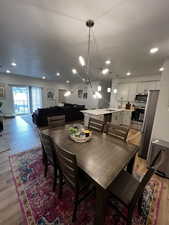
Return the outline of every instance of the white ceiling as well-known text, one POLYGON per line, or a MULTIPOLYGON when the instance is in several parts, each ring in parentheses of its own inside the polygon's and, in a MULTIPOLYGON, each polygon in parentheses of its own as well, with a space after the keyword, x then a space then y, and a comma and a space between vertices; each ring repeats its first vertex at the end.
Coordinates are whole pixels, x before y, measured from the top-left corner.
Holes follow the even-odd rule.
MULTIPOLYGON (((44 73, 48 79, 54 79, 60 82, 68 80, 78 82, 80 79, 71 73, 72 66, 80 69, 77 59, 79 55, 87 56, 87 45, 88 31, 85 25, 86 19, 94 19, 95 23, 94 34, 96 42, 92 44, 92 67, 99 68, 104 67, 104 61, 109 57, 112 61, 111 68, 112 74, 106 75, 110 77, 115 75, 124 76, 127 71, 131 71, 133 76, 158 74, 158 70, 168 55, 169 49, 169 31, 168 27, 169 21, 169 0, 106 0, 102 1, 94 0, 17 0, 0 0, 0 64, 3 64, 2 72, 9 68, 15 74, 37 77, 41 77, 44 73), (149 49, 154 46, 158 46, 160 50, 156 55, 149 55, 149 49), (10 64, 14 60, 17 64, 16 68, 11 68, 10 64), (56 72, 60 72, 62 76, 56 77, 56 72)), ((103 75, 99 74, 99 70, 93 70, 92 80, 102 79, 103 75)))

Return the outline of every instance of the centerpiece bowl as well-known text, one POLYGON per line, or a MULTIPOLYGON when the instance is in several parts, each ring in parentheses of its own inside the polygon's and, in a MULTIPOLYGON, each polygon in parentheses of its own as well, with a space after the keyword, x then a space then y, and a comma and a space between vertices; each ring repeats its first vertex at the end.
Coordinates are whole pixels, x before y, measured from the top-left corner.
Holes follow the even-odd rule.
POLYGON ((92 132, 87 129, 85 129, 83 125, 79 124, 75 125, 73 125, 73 126, 69 128, 69 135, 71 139, 75 142, 80 143, 84 143, 88 141, 92 138, 92 132))

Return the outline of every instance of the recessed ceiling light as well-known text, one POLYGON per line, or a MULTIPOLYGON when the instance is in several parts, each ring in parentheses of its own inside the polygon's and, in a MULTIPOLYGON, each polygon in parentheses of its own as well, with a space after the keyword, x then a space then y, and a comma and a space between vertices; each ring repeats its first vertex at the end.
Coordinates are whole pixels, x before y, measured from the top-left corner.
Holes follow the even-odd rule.
POLYGON ((46 79, 46 76, 42 76, 42 79, 46 79))
POLYGON ((73 74, 77 74, 77 70, 74 68, 73 67, 72 72, 73 74))
POLYGON ((82 56, 79 56, 79 64, 80 62, 81 66, 85 66, 86 65, 85 60, 82 56))
POLYGON ((58 72, 57 71, 56 76, 60 76, 60 73, 58 72))
POLYGON ((17 65, 15 64, 17 63, 13 62, 12 61, 11 66, 15 67, 17 65))
POLYGON ((109 69, 107 68, 103 69, 102 70, 102 74, 105 75, 109 72, 109 69))
POLYGON ((151 54, 154 54, 159 51, 159 48, 157 47, 153 47, 155 48, 151 48, 150 51, 151 54))
POLYGON ((111 60, 106 60, 105 63, 106 64, 108 65, 111 64, 111 60))
POLYGON ((68 84, 71 82, 68 80, 65 82, 68 84))
POLYGON ((164 67, 162 67, 158 70, 161 72, 165 71, 164 70, 164 67))
POLYGON ((130 76, 131 74, 131 72, 128 72, 127 71, 126 76, 130 76))
POLYGON ((9 74, 12 72, 10 70, 6 70, 6 73, 9 74))

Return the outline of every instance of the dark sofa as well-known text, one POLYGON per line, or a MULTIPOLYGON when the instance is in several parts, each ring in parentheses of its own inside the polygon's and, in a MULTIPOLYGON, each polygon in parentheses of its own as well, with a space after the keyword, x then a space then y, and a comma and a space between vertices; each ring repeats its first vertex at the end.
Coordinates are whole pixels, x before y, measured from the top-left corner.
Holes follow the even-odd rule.
POLYGON ((42 108, 35 111, 32 115, 32 119, 35 124, 39 127, 46 126, 48 125, 48 117, 52 116, 61 115, 65 115, 65 118, 66 122, 76 121, 77 120, 81 120, 84 118, 83 113, 79 112, 82 110, 85 110, 85 106, 83 105, 72 104, 68 103, 64 103, 64 106, 56 106, 48 108, 42 108))

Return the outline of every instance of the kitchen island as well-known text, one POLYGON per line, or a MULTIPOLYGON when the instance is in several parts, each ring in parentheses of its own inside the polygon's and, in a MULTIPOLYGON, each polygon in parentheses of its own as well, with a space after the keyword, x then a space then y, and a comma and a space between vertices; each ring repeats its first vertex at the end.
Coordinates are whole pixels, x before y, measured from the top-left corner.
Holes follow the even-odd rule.
POLYGON ((105 123, 108 122, 113 123, 111 124, 122 125, 130 126, 131 122, 131 116, 132 110, 113 108, 105 108, 103 109, 98 109, 88 110, 84 110, 80 111, 84 114, 84 124, 87 128, 90 117, 91 118, 93 118, 98 119, 104 121, 105 123))

